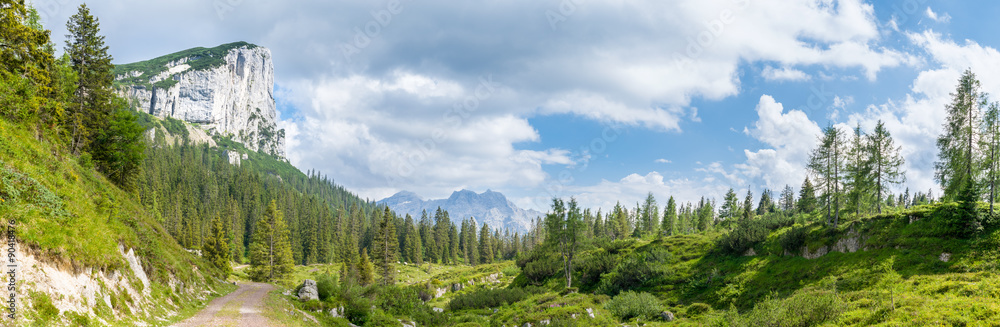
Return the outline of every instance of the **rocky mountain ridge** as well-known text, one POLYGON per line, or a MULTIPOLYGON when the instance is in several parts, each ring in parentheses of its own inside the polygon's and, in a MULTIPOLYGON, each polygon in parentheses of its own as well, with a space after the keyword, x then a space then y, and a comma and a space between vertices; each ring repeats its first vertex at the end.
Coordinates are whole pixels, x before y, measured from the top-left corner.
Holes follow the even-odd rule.
POLYGON ((144 61, 115 66, 116 88, 119 94, 130 101, 137 109, 161 118, 170 117, 196 124, 210 134, 227 135, 250 150, 285 158, 284 131, 277 128, 277 112, 273 96, 274 70, 269 49, 244 42, 235 42, 212 48, 194 48, 144 61))
POLYGON ((399 215, 410 214, 416 220, 421 219, 421 214, 425 209, 431 217, 438 207, 448 211, 452 222, 457 223, 463 219, 472 218, 481 226, 487 224, 494 229, 498 228, 521 233, 528 231, 531 227, 531 220, 543 216, 540 212, 533 210, 526 210, 518 207, 506 198, 502 193, 489 190, 478 194, 469 190, 454 191, 449 198, 443 199, 425 200, 415 193, 404 191, 399 192, 390 197, 381 200, 376 203, 387 205, 399 215))

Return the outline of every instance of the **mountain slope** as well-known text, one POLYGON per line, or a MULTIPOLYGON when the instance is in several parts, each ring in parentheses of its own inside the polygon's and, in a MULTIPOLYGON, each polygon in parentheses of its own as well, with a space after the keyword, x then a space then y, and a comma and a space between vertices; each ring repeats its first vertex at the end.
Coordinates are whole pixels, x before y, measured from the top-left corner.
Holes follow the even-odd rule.
POLYGON ((228 136, 252 150, 285 158, 284 131, 277 128, 276 121, 277 114, 273 94, 274 72, 269 49, 244 42, 235 42, 211 48, 194 48, 135 63, 116 65, 114 70, 116 88, 121 96, 131 101, 138 110, 161 118, 170 117, 197 124, 211 134, 228 136))
POLYGON ((221 273, 207 262, 181 248, 134 195, 122 191, 93 168, 92 163, 85 159, 78 159, 65 151, 64 146, 30 127, 0 119, 0 217, 5 225, 12 222, 17 236, 14 252, 17 286, 14 305, 18 310, 13 325, 135 325, 168 321, 188 308, 196 307, 211 294, 225 291, 227 286, 218 280, 221 273))
POLYGON ((519 208, 501 193, 489 190, 479 194, 468 190, 460 190, 452 193, 450 197, 445 199, 424 200, 413 192, 402 191, 388 198, 376 202, 387 205, 399 215, 409 214, 417 219, 421 218, 421 214, 425 209, 431 216, 438 207, 449 212, 450 217, 455 221, 472 217, 481 225, 488 224, 493 228, 498 228, 521 233, 528 231, 531 227, 531 220, 542 216, 543 214, 534 210, 527 210, 519 208))

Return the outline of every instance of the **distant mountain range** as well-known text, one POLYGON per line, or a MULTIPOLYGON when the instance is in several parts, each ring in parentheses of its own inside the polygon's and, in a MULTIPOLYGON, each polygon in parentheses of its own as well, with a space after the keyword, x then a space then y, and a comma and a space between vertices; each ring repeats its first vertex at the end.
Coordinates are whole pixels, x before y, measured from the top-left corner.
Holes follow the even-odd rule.
POLYGON ((425 209, 432 218, 438 206, 448 212, 452 222, 459 224, 461 220, 473 217, 480 227, 486 222, 493 229, 499 228, 505 230, 523 233, 531 229, 531 219, 543 216, 543 214, 535 210, 527 210, 519 208, 501 193, 489 190, 479 194, 469 190, 460 190, 452 193, 450 197, 446 199, 425 200, 416 194, 408 191, 402 191, 390 197, 381 200, 376 203, 387 205, 399 215, 410 214, 416 220, 421 219, 421 212, 425 209))

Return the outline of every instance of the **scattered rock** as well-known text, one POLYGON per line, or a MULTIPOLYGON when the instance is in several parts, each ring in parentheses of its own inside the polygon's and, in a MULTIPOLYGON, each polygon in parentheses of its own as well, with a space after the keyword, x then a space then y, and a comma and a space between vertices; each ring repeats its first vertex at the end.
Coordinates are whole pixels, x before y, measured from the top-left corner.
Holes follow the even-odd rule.
POLYGON ((317 285, 314 280, 306 279, 303 283, 297 295, 301 301, 318 300, 318 294, 317 285))
POLYGON ((666 321, 669 322, 673 321, 675 318, 673 313, 669 311, 662 311, 660 315, 661 318, 666 321))
POLYGON ((457 292, 463 289, 464 288, 463 284, 459 283, 456 283, 451 285, 451 291, 453 292, 457 292))
POLYGON ((943 262, 947 262, 950 260, 951 254, 949 253, 942 253, 939 258, 939 260, 943 262))
POLYGON ((745 256, 753 256, 757 255, 754 249, 752 248, 751 248, 745 252, 744 255, 745 256))
POLYGON ((589 317, 593 319, 593 318, 597 318, 596 317, 592 308, 586 308, 586 311, 589 317))
POLYGON ((293 291, 290 289, 286 289, 288 290, 285 290, 282 294, 286 296, 291 296, 293 291))
POLYGON ((545 319, 540 321, 540 325, 548 325, 550 324, 550 320, 549 319, 545 319))
POLYGON ((342 306, 339 307, 330 309, 329 314, 333 317, 343 317, 343 312, 344 310, 342 306))
POLYGON ((530 323, 526 323, 522 326, 525 327, 532 327, 532 324, 530 323))
POLYGON ((414 322, 404 322, 403 320, 399 319, 396 320, 401 324, 402 327, 416 327, 416 323, 414 322))
POLYGON ((447 291, 447 289, 445 288, 439 288, 435 289, 435 298, 436 298, 443 296, 447 291))
POLYGON ((436 312, 439 312, 440 313, 444 311, 442 308, 434 307, 432 310, 436 312))

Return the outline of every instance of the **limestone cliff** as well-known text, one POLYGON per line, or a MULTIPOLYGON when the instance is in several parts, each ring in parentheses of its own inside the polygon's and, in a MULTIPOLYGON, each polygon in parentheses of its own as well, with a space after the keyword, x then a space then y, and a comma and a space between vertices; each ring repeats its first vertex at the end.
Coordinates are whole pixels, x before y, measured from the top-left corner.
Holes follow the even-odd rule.
POLYGON ((274 77, 270 49, 243 42, 236 42, 212 48, 195 48, 145 61, 115 66, 116 82, 118 93, 128 99, 140 110, 161 118, 170 117, 197 124, 211 134, 218 134, 228 136, 252 150, 285 158, 284 131, 277 128, 275 102, 273 96, 274 77))

